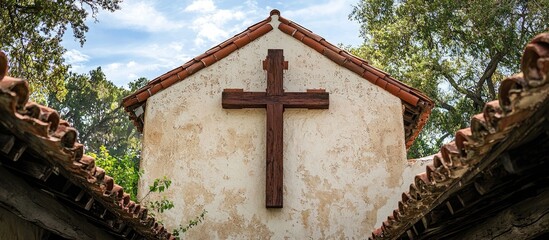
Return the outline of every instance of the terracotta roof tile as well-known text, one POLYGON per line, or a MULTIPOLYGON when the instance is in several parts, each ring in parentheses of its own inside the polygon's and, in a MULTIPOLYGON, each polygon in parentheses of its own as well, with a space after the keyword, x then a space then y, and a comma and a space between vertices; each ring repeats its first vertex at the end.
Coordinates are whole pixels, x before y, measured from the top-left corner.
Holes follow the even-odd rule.
POLYGON ((126 109, 131 108, 131 106, 145 101, 157 92, 168 87, 177 82, 182 80, 207 66, 209 66, 230 54, 240 47, 242 47, 251 41, 259 37, 273 29, 269 24, 270 18, 269 18, 251 27, 244 32, 236 35, 232 38, 196 57, 179 67, 164 74, 148 83, 148 85, 135 93, 127 97, 123 101, 123 105, 126 109), (156 87, 154 92, 148 92, 147 90, 156 86, 156 87))
POLYGON ((142 131, 143 126, 142 119, 133 112, 134 108, 142 107, 149 97, 166 88, 180 81, 202 69, 211 65, 254 40, 272 30, 270 23, 272 15, 278 15, 279 22, 278 29, 317 51, 336 63, 354 72, 369 81, 381 87, 402 100, 409 116, 404 122, 405 128, 406 147, 409 148, 425 124, 434 104, 426 95, 394 79, 384 72, 372 66, 366 61, 354 56, 330 43, 320 36, 294 22, 281 17, 279 10, 273 10, 268 18, 250 27, 243 32, 210 49, 181 66, 154 79, 145 86, 123 99, 122 104, 138 129, 142 131))
POLYGON ((324 53, 323 54, 328 58, 336 63, 340 65, 342 65, 348 60, 345 58, 346 57, 341 55, 336 52, 329 50, 324 49, 324 53))
POLYGON ((543 33, 534 38, 526 47, 522 59, 521 69, 523 73, 506 78, 501 84, 499 91, 499 101, 493 101, 486 103, 483 112, 473 116, 471 120, 471 127, 462 129, 456 132, 455 141, 449 143, 442 146, 439 153, 434 155, 432 164, 427 165, 425 172, 417 175, 409 191, 402 194, 398 207, 378 229, 373 230, 371 239, 403 239, 428 238, 435 236, 447 236, 440 224, 427 231, 426 229, 437 220, 443 219, 440 212, 448 211, 451 216, 462 207, 479 199, 481 195, 487 194, 496 183, 490 176, 506 176, 505 171, 510 172, 516 171, 505 157, 500 156, 503 152, 512 150, 539 134, 535 129, 546 125, 546 117, 549 112, 549 33, 543 33), (460 191, 470 191, 464 187, 473 183, 473 192, 459 195, 460 191), (428 235, 438 231, 440 235, 428 235), (444 204, 446 210, 440 210, 444 204))
MULTIPOLYGON (((87 217, 108 226, 105 232, 113 232, 130 239, 169 239, 173 237, 151 217, 146 214, 147 210, 131 200, 128 194, 124 192, 123 188, 115 183, 113 178, 105 174, 104 170, 96 166, 94 158, 84 154, 83 145, 77 142, 77 131, 69 125, 67 121, 61 120, 56 110, 28 101, 29 93, 29 86, 27 81, 5 76, 7 59, 4 53, 0 53, 0 75, 0 136, 9 136, 5 138, 0 138, 0 144, 5 157, 1 157, 2 165, 18 171, 24 171, 20 165, 14 165, 10 162, 27 162, 31 155, 36 157, 56 171, 70 183, 80 188, 80 193, 72 199, 71 207, 76 208, 76 212, 82 212, 87 217), (108 224, 109 220, 124 224, 123 229, 119 229, 118 225, 108 224), (29 151, 33 153, 23 159, 19 158, 29 151), (150 223, 157 224, 157 228, 149 228, 150 223), (80 202, 85 198, 85 203, 80 202)), ((53 188, 57 187, 54 182, 48 182, 50 174, 39 176, 43 186, 53 188)))

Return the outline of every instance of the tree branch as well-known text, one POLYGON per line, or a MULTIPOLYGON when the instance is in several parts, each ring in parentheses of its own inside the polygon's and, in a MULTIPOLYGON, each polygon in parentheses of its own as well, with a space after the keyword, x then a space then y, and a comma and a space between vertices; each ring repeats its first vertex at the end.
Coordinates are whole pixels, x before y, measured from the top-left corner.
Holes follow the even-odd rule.
POLYGON ((119 106, 112 111, 106 114, 107 116, 99 121, 98 123, 94 125, 89 127, 87 131, 85 133, 81 134, 82 140, 83 141, 85 142, 91 133, 92 130, 96 130, 99 127, 103 126, 106 122, 116 119, 116 112, 121 109, 121 106, 119 106))
POLYGON ((449 111, 450 112, 454 112, 457 110, 454 107, 445 102, 441 100, 437 97, 433 97, 433 98, 435 101, 435 105, 438 107, 440 107, 449 111))
POLYGON ((490 99, 496 99, 496 94, 494 85, 492 81, 492 78, 491 78, 486 81, 487 83, 488 88, 490 96, 490 99))
POLYGON ((475 104, 479 106, 479 107, 484 105, 484 101, 481 99, 479 95, 477 95, 473 92, 467 89, 461 88, 453 78, 453 77, 448 74, 447 72, 443 71, 441 71, 442 75, 446 78, 452 87, 459 92, 465 95, 472 100, 475 104))
POLYGON ((20 11, 24 13, 37 13, 43 9, 41 6, 38 6, 34 4, 32 5, 27 6, 23 6, 18 4, 13 5, 15 6, 16 10, 20 11))
POLYGON ((446 133, 442 136, 436 140, 436 145, 434 146, 441 146, 442 144, 445 140, 445 139, 451 135, 452 134, 448 132, 446 133))
POLYGON ((504 55, 502 51, 498 51, 491 59, 487 66, 486 67, 483 74, 477 82, 475 89, 475 95, 480 96, 482 91, 482 85, 486 82, 490 82, 486 85, 488 85, 488 89, 492 98, 495 98, 495 91, 492 81, 491 83, 491 78, 493 74, 496 70, 499 62, 503 59, 504 55))
POLYGON ((452 106, 446 103, 441 101, 437 101, 437 106, 438 106, 449 111, 450 112, 456 112, 456 109, 452 106))

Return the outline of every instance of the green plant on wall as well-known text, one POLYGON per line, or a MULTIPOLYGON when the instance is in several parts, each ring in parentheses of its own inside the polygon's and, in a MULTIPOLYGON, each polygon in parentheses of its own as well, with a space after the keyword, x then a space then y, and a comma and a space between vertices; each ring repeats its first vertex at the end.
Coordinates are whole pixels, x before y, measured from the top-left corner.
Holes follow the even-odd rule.
MULTIPOLYGON (((163 196, 162 195, 161 200, 150 201, 145 204, 149 209, 153 211, 151 214, 155 216, 154 212, 158 213, 162 213, 167 210, 172 209, 174 206, 173 201, 170 200, 163 196)), ((152 193, 161 193, 168 189, 171 185, 172 181, 165 176, 161 179, 158 178, 154 180, 152 185, 149 186, 149 190, 141 200, 140 198, 140 202, 142 202, 152 193)))
MULTIPOLYGON (((169 189, 172 183, 171 179, 165 177, 154 179, 153 183, 149 186, 148 191, 140 200, 134 198, 137 196, 137 190, 139 178, 143 172, 138 171, 138 166, 131 160, 135 158, 133 152, 121 158, 113 157, 105 147, 101 145, 99 153, 89 153, 90 156, 94 157, 98 166, 104 169, 111 176, 116 179, 118 184, 124 188, 126 192, 130 193, 133 201, 145 203, 145 205, 150 210, 149 214, 156 217, 159 214, 174 208, 174 204, 172 200, 161 194, 169 189), (160 194, 160 200, 146 201, 151 194, 160 194)), ((203 210, 201 214, 189 221, 189 223, 185 225, 180 225, 175 229, 173 229, 172 233, 178 240, 181 234, 186 232, 193 227, 196 226, 204 220, 207 211, 203 210)))
POLYGON ((187 232, 188 230, 197 225, 203 221, 207 212, 206 210, 203 210, 201 214, 194 219, 191 220, 190 219, 188 224, 184 226, 180 225, 179 226, 178 228, 174 229, 172 233, 176 238, 176 239, 180 239, 180 234, 187 232))
MULTIPOLYGON (((158 213, 162 213, 175 207, 172 200, 169 199, 164 196, 161 196, 161 199, 147 202, 146 206, 154 212, 149 213, 154 216, 158 213)), ((154 179, 153 184, 149 186, 149 191, 145 195, 140 201, 141 202, 145 201, 146 197, 147 199, 151 193, 156 193, 160 194, 168 189, 171 185, 172 181, 165 176, 162 179, 158 178, 154 179)), ((202 213, 193 219, 189 220, 189 223, 185 225, 180 225, 172 231, 173 236, 180 240, 181 234, 186 232, 193 227, 196 226, 203 221, 207 212, 206 210, 203 210, 202 213)))

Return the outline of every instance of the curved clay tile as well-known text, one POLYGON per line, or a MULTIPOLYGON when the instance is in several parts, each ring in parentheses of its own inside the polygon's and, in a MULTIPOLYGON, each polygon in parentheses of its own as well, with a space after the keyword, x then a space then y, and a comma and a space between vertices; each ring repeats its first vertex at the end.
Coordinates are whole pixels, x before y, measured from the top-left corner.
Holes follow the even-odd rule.
MULTIPOLYGON (((523 72, 505 79, 501 84, 499 91, 499 100, 486 103, 482 113, 474 115, 471 121, 471 127, 457 131, 455 141, 441 147, 440 152, 434 155, 432 164, 427 165, 425 173, 417 175, 408 192, 403 193, 401 199, 398 203, 398 217, 389 217, 393 220, 384 222, 380 228, 373 230, 371 239, 395 239, 401 237, 413 239, 422 233, 413 226, 421 221, 425 227, 429 221, 428 214, 436 200, 440 203, 443 195, 448 188, 453 185, 461 185, 461 177, 468 173, 473 172, 476 167, 483 164, 482 160, 492 151, 493 147, 503 142, 510 133, 538 111, 543 110, 545 106, 540 105, 549 101, 549 33, 544 33, 537 36, 526 46, 522 59, 521 70, 523 72)), ((474 186, 478 194, 482 195, 491 190, 495 183, 491 179, 484 177, 474 182, 474 186)), ((506 176, 517 171, 510 169, 503 173, 490 173, 500 176, 506 176)), ((459 207, 459 204, 446 202, 447 206, 453 214, 453 207, 459 207)), ((505 161, 506 157, 502 156, 500 161, 505 161)), ((512 142, 505 146, 513 146, 512 142)))
POLYGON ((20 79, 14 78, 8 76, 4 76, 0 82, 0 88, 13 93, 16 97, 17 98, 16 103, 16 109, 22 109, 25 105, 27 102, 29 98, 29 87, 28 82, 20 79))
MULTIPOLYGON (((29 101, 29 86, 27 81, 15 78, 4 76, 6 69, 5 54, 1 53, 0 58, 0 109, 0 126, 12 126, 3 130, 10 132, 30 149, 34 150, 42 159, 50 164, 75 185, 85 190, 92 196, 83 207, 87 212, 93 209, 105 209, 103 214, 108 212, 117 216, 118 220, 107 220, 113 223, 104 225, 113 227, 112 231, 119 230, 114 226, 131 226, 138 235, 146 238, 167 239, 173 239, 170 233, 153 218, 147 215, 147 209, 132 201, 129 194, 124 192, 123 188, 117 184, 113 178, 105 174, 103 169, 95 165, 95 159, 90 156, 84 154, 84 146, 77 142, 77 130, 71 127, 68 122, 60 118, 58 112, 54 109, 29 101), (157 224, 157 228, 151 228, 152 224, 157 224), (103 207, 95 207, 98 203, 103 207)), ((16 161, 22 153, 17 153, 17 156, 11 156, 16 161)), ((80 201, 83 195, 79 195, 75 201, 80 201)))

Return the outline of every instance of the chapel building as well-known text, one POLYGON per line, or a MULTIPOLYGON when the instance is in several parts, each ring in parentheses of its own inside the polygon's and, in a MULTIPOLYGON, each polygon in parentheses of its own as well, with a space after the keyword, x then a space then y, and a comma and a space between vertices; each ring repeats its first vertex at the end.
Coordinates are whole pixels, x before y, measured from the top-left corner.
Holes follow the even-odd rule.
POLYGON ((137 127, 143 132, 141 168, 144 172, 139 184, 142 196, 154 179, 166 176, 174 183, 163 195, 174 201, 175 209, 159 215, 169 229, 186 223, 204 210, 208 211, 203 223, 186 233, 191 238, 335 238, 359 238, 368 235, 393 209, 392 204, 408 186, 412 177, 425 167, 420 164, 409 164, 405 153, 425 123, 433 104, 427 96, 358 58, 335 46, 303 27, 281 16, 279 11, 273 10, 268 18, 150 82, 146 86, 124 99, 122 103, 137 127))

